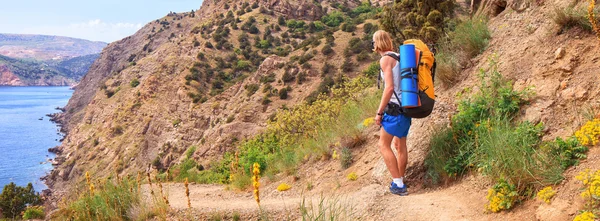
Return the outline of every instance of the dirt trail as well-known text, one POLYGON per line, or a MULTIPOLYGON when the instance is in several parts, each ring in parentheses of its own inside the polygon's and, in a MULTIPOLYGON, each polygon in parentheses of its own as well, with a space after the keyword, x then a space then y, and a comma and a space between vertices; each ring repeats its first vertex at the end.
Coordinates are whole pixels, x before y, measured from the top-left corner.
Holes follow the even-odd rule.
MULTIPOLYGON (((321 188, 317 187, 310 191, 303 188, 304 182, 291 183, 293 188, 285 192, 279 192, 275 189, 280 182, 269 183, 266 178, 260 181, 266 183, 261 189, 261 207, 274 220, 297 220, 301 218, 300 211, 300 205, 304 199, 309 207, 311 203, 317 208, 320 201, 322 192, 326 200, 326 206, 337 205, 362 216, 360 220, 542 220, 571 220, 583 204, 578 194, 580 185, 574 178, 583 168, 600 169, 600 148, 596 147, 590 150, 588 159, 584 160, 581 164, 566 171, 564 181, 554 189, 558 192, 550 204, 546 204, 534 199, 526 201, 510 211, 498 213, 488 213, 484 210, 486 191, 490 186, 485 177, 473 175, 456 182, 450 186, 433 189, 410 189, 410 195, 401 197, 389 193, 387 185, 381 184, 370 176, 361 176, 357 181, 341 183, 339 189, 327 191, 331 180, 322 182, 321 188)), ((194 215, 190 220, 206 220, 214 214, 220 214, 226 219, 234 213, 239 213, 244 220, 255 220, 260 212, 251 191, 239 191, 227 190, 225 185, 208 185, 190 184, 190 197, 194 215)), ((185 186, 181 183, 164 183, 164 191, 168 196, 170 207, 180 214, 187 209, 187 199, 185 195, 185 186)), ((144 185, 145 195, 150 196, 148 185, 144 185)), ((158 186, 153 185, 155 193, 159 194, 158 186)), ((172 220, 182 220, 181 216, 172 220)))

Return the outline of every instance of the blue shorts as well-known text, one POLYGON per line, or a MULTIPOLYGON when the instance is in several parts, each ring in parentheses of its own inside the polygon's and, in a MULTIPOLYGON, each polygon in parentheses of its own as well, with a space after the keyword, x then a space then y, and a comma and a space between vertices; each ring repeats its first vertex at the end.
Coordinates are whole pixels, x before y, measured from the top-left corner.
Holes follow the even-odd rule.
POLYGON ((411 118, 406 116, 403 114, 401 114, 397 116, 393 116, 386 114, 384 114, 384 115, 381 122, 382 126, 386 132, 392 135, 400 138, 407 137, 411 124, 411 118))

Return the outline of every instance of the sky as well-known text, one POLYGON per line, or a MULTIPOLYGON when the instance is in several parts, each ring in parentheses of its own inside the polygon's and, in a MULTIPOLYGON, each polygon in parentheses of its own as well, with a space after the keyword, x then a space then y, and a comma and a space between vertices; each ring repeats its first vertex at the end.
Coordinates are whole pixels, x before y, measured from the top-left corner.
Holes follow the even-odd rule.
POLYGON ((166 15, 171 11, 176 12, 187 12, 199 9, 203 0, 3 0, 0 9, 0 33, 57 35, 110 43, 131 35, 148 23, 166 15))

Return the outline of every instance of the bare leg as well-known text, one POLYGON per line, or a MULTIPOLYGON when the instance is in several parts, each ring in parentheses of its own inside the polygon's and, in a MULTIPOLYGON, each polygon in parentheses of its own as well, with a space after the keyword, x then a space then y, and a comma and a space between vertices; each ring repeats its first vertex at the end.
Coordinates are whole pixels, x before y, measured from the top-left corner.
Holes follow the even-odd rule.
POLYGON ((383 128, 381 129, 380 130, 380 137, 378 145, 379 145, 379 149, 384 159, 384 161, 393 178, 399 178, 401 177, 398 169, 399 169, 397 162, 399 162, 396 158, 391 148, 391 142, 393 138, 392 134, 388 134, 383 128))
POLYGON ((398 154, 397 158, 397 162, 399 174, 400 177, 404 177, 407 164, 407 157, 408 159, 406 140, 407 142, 407 138, 405 137, 402 138, 394 137, 394 145, 396 149, 398 154))

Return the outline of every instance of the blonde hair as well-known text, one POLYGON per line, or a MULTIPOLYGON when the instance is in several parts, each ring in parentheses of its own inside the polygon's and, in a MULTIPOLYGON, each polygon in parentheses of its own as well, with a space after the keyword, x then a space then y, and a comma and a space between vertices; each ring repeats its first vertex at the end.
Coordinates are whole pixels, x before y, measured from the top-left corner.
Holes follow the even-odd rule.
POLYGON ((374 45, 374 49, 372 50, 376 52, 393 51, 394 49, 392 41, 392 40, 389 33, 383 30, 377 30, 373 35, 374 45))

